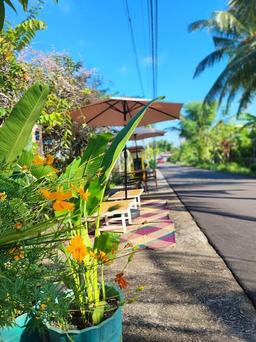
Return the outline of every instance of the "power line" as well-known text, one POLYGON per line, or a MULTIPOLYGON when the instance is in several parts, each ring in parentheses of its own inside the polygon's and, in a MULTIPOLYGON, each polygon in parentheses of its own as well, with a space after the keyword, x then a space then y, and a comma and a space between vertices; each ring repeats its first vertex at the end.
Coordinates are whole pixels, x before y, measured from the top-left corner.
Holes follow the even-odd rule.
POLYGON ((157 96, 158 90, 157 92, 158 78, 158 0, 155 0, 155 97, 157 96))
POLYGON ((149 37, 150 43, 151 63, 152 69, 152 91, 153 97, 157 97, 158 67, 158 1, 156 0, 148 0, 148 15, 149 31, 150 33, 149 37))
POLYGON ((139 62, 136 45, 135 41, 135 37, 132 22, 129 8, 128 1, 129 0, 124 0, 124 4, 129 26, 131 38, 133 51, 135 58, 137 72, 140 86, 142 95, 144 98, 144 90, 141 73, 139 62))

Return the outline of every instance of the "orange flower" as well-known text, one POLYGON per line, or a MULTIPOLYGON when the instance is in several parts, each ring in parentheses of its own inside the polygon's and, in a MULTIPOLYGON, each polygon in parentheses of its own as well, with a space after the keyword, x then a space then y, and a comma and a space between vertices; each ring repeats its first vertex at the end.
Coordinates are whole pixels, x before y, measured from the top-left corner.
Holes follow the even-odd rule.
POLYGON ((54 156, 53 156, 49 154, 47 156, 46 154, 45 163, 47 165, 51 165, 49 166, 53 165, 54 160, 54 156))
POLYGON ((87 250, 85 245, 83 241, 83 238, 79 235, 78 235, 73 238, 72 238, 68 247, 67 246, 67 251, 72 254, 73 257, 76 261, 81 262, 83 261, 87 253, 87 250))
POLYGON ((49 166, 53 165, 54 159, 55 158, 51 155, 47 155, 44 159, 44 157, 38 154, 38 155, 35 156, 32 162, 35 165, 49 165, 49 166))
POLYGON ((41 189, 40 190, 40 191, 45 198, 49 200, 53 200, 55 199, 53 195, 53 193, 52 193, 48 190, 43 188, 41 189))
POLYGON ((13 254, 14 256, 14 260, 18 261, 19 260, 23 259, 25 256, 25 255, 24 251, 17 247, 14 247, 9 250, 9 254, 13 254))
POLYGON ((121 289, 123 289, 127 288, 128 284, 127 280, 123 277, 123 273, 119 273, 117 274, 116 275, 115 282, 118 284, 121 289))
POLYGON ((49 172, 48 176, 50 176, 59 172, 60 171, 52 166, 54 161, 54 157, 51 155, 47 155, 45 158, 39 154, 35 156, 32 162, 34 165, 38 165, 38 166, 42 165, 43 166, 49 166, 51 170, 51 172, 49 172))
POLYGON ((90 192, 86 191, 84 191, 84 189, 82 185, 78 188, 76 186, 72 185, 72 187, 71 185, 72 189, 78 193, 79 193, 80 197, 85 201, 87 201, 90 195, 90 192))
POLYGON ((87 201, 90 195, 90 192, 86 191, 86 193, 83 188, 80 187, 79 191, 78 191, 81 197, 84 201, 87 201))
POLYGON ((32 162, 34 165, 44 165, 45 163, 45 158, 38 154, 38 155, 35 156, 32 162))
POLYGON ((53 208, 55 211, 59 211, 61 212, 66 210, 69 211, 73 211, 74 209, 74 203, 67 202, 65 201, 56 200, 53 204, 53 208))
POLYGON ((22 223, 18 222, 15 224, 15 229, 18 230, 20 230, 22 227, 22 223))
POLYGON ((74 210, 74 204, 66 201, 72 197, 72 193, 71 191, 65 192, 61 188, 59 191, 53 192, 48 191, 50 190, 44 189, 40 189, 41 192, 46 199, 55 201, 54 202, 53 204, 53 208, 55 211, 59 211, 61 212, 66 210, 70 211, 74 210))

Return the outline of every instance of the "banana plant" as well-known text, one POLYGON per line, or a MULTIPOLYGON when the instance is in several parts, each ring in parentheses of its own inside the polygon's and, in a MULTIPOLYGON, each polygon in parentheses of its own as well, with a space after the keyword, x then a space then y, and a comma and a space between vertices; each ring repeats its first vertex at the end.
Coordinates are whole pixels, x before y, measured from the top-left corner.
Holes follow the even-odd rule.
POLYGON ((10 164, 14 162, 20 156, 30 137, 33 126, 39 118, 41 111, 45 104, 49 91, 49 86, 36 83, 26 92, 12 110, 11 114, 0 129, 0 162, 10 164))
POLYGON ((74 220, 71 219, 74 225, 79 225, 81 228, 78 236, 71 235, 70 251, 75 250, 74 245, 79 244, 82 251, 85 247, 82 269, 78 267, 77 262, 80 263, 80 259, 76 261, 76 256, 74 253, 74 260, 65 252, 67 259, 67 266, 71 268, 69 273, 74 275, 73 283, 74 285, 72 289, 77 299, 83 319, 85 319, 88 306, 91 311, 91 320, 93 324, 97 324, 101 322, 103 318, 106 301, 103 264, 97 257, 104 255, 108 260, 112 260, 117 250, 119 240, 115 233, 106 233, 100 234, 99 227, 100 229, 101 208, 107 183, 115 164, 135 129, 139 124, 149 106, 161 97, 150 102, 132 118, 129 122, 116 136, 111 143, 108 135, 96 135, 89 143, 79 163, 77 161, 73 162, 71 167, 68 167, 64 175, 60 176, 61 183, 65 183, 65 177, 72 175, 73 180, 67 179, 65 184, 71 184, 74 180, 82 183, 82 188, 76 200, 81 204, 77 205, 74 214, 74 220), (90 240, 87 222, 91 220, 94 216, 96 223, 94 238, 94 245, 90 240), (99 270, 101 270, 101 284, 99 284, 98 277, 99 270), (88 295, 85 299, 81 294, 84 290, 88 295), (82 241, 86 242, 84 248, 82 241), (85 252, 90 251, 91 255, 85 252), (76 273, 79 269, 79 274, 76 273), (87 194, 84 198, 84 194, 87 194))

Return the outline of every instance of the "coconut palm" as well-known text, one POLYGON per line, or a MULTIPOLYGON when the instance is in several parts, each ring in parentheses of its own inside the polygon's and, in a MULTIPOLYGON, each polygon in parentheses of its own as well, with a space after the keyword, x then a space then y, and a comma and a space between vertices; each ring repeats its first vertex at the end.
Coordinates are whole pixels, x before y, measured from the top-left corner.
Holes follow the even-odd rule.
POLYGON ((229 6, 231 10, 236 12, 239 17, 240 18, 244 18, 250 21, 255 21, 256 19, 256 10, 255 1, 253 0, 230 0, 229 2, 229 6))
MULTIPOLYGON (((256 94, 256 77, 255 79, 256 65, 255 61, 256 53, 256 20, 249 20, 240 14, 237 9, 242 8, 242 1, 234 0, 230 2, 230 10, 214 12, 210 18, 206 20, 200 20, 193 23, 189 26, 189 30, 192 31, 203 29, 208 29, 212 35, 213 41, 215 46, 215 50, 202 60, 197 67, 195 73, 194 77, 200 75, 206 68, 211 67, 218 63, 223 59, 227 59, 227 64, 209 91, 205 98, 205 103, 217 99, 220 106, 225 97, 228 109, 232 101, 237 94, 241 94, 238 111, 239 112, 249 104, 256 94)), ((244 8, 244 14, 249 7, 244 8)))

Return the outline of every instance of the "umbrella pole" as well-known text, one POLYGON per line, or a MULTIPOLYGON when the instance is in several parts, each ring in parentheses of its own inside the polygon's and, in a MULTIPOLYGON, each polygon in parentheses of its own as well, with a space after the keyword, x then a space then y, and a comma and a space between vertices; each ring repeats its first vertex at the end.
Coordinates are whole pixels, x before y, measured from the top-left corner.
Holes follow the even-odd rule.
MULTIPOLYGON (((124 161, 125 171, 125 199, 129 198, 128 197, 128 185, 127 162, 127 147, 125 144, 124 151, 124 161)), ((127 123, 127 114, 129 113, 129 109, 127 101, 124 101, 123 104, 124 123, 125 126, 127 123)))
POLYGON ((125 199, 129 198, 128 197, 128 178, 127 163, 127 148, 125 144, 124 151, 124 165, 125 181, 125 199))
POLYGON ((138 152, 137 141, 136 134, 135 136, 135 140, 136 154, 136 159, 138 159, 138 152))

